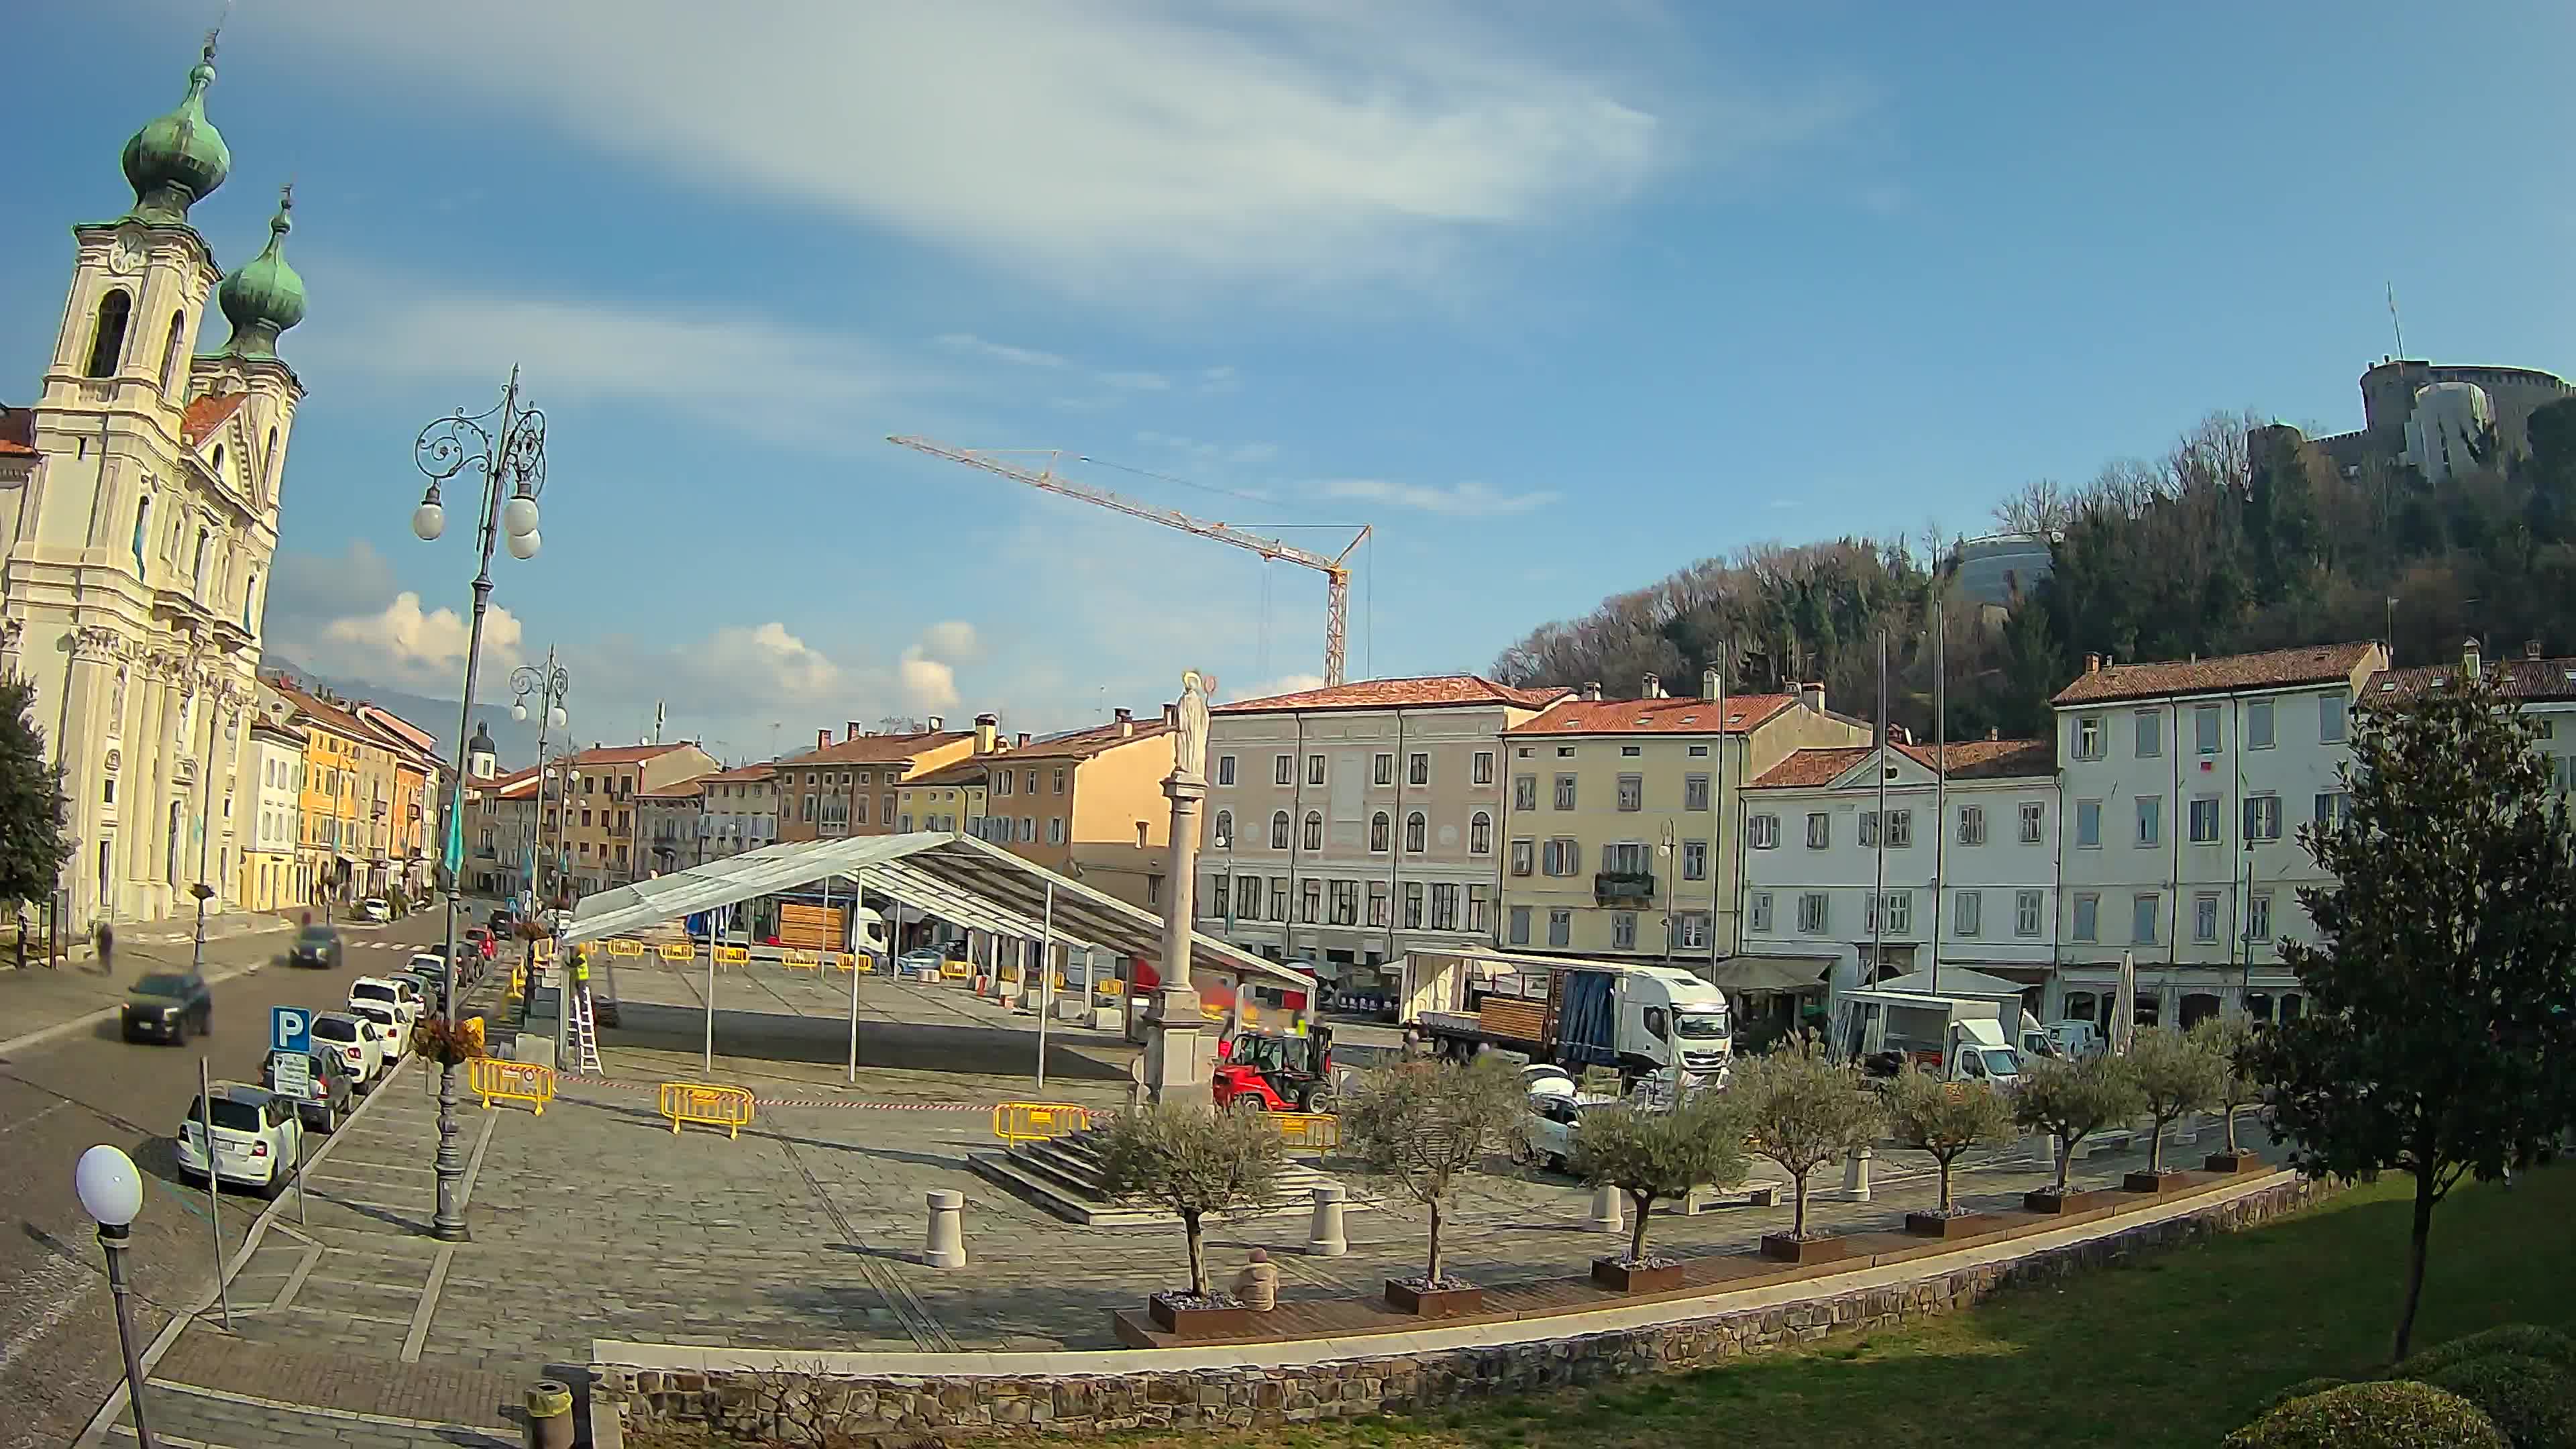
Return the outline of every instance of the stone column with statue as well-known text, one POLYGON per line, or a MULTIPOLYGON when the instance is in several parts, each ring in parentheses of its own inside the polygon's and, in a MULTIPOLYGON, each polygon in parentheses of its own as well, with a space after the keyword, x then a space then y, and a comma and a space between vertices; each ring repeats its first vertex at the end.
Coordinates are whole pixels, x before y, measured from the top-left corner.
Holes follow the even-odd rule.
POLYGON ((1160 983, 1149 1006, 1143 1083, 1152 1102, 1211 1106, 1210 1064, 1204 1044, 1200 999, 1191 984, 1192 933, 1195 907, 1195 868, 1199 812, 1209 786, 1204 775, 1209 733, 1209 698, 1216 681, 1193 670, 1185 673, 1177 713, 1175 765, 1163 788, 1171 803, 1170 858, 1165 894, 1160 983))

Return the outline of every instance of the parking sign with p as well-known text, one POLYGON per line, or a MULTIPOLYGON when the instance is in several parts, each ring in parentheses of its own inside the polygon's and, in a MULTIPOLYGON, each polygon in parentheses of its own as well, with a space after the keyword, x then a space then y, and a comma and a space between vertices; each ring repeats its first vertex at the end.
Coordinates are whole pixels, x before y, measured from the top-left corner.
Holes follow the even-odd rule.
POLYGON ((281 1006, 272 1008, 271 1046, 273 1051, 304 1053, 310 1051, 310 1031, 312 1012, 303 1008, 281 1006))

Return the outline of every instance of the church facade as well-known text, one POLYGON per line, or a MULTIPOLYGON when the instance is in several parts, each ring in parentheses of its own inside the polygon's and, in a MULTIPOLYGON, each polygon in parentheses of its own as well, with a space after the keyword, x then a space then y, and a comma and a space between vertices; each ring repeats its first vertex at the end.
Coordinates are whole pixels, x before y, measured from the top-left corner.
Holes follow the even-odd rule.
POLYGON ((63 772, 75 852, 60 881, 69 924, 154 919, 194 911, 194 884, 212 886, 211 910, 238 901, 245 852, 256 848, 258 788, 249 753, 265 591, 276 542, 285 460, 303 388, 276 344, 305 315, 304 285, 283 255, 292 197, 283 195, 264 250, 227 275, 188 210, 227 179, 231 156, 204 108, 215 74, 210 40, 177 109, 136 132, 121 156, 135 204, 115 220, 75 225, 72 274, 56 345, 34 406, 10 419, 14 467, 0 468, 0 668, 36 685, 36 720, 63 772), (222 345, 200 350, 210 302, 230 331, 222 345))

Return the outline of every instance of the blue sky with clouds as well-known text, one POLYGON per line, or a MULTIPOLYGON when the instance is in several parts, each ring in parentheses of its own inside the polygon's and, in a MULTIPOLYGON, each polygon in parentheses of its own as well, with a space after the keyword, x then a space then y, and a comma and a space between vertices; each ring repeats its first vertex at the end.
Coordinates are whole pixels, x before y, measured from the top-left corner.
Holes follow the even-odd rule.
MULTIPOLYGON (((2382 287, 2394 281, 2414 354, 2570 371, 2576 207, 2559 151, 2575 120, 2576 9, 2548 0, 2435 10, 2393 3, 1919 6, 1287 0, 684 3, 680 0, 240 0, 228 19, 210 112, 233 149, 233 177, 196 217, 227 265, 254 251, 278 183, 291 177, 311 316, 282 346, 311 389, 296 435, 269 639, 314 667, 430 690, 455 677, 469 564, 459 529, 437 547, 410 539, 412 433, 440 411, 488 404, 513 361, 553 421, 543 556, 500 570, 491 660, 571 650, 586 735, 625 737, 667 695, 673 726, 754 755, 849 717, 994 708, 1033 731, 1167 698, 1189 665, 1241 692, 1319 668, 1320 579, 884 444, 888 432, 1100 458, 1076 477, 1237 524, 1374 526, 1354 588, 1353 673, 1479 668, 1530 626, 1742 544, 1860 531, 1978 530, 2004 492, 2159 447, 2211 408, 2251 408, 2332 430, 2358 424, 2357 374, 2392 346, 2382 287)), ((71 223, 124 210, 117 147, 176 99, 210 2, 92 0, 13 25, 11 206, 0 234, 0 399, 29 397, 57 327, 71 223)), ((1286 536, 1336 550, 1349 533, 1316 526, 1286 536)))

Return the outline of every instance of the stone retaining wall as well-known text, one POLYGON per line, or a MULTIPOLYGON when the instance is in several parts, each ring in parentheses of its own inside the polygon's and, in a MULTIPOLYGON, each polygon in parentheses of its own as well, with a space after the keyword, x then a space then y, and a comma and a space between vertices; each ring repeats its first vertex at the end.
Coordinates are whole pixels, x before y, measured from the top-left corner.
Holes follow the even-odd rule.
POLYGON ((935 1443, 946 1434, 1041 1433, 1088 1435, 1140 1428, 1261 1428, 1324 1419, 1423 1411, 1495 1394, 1585 1385, 1645 1373, 1686 1369, 1838 1335, 1896 1329, 1910 1320, 1967 1308, 2001 1288, 2045 1282, 2221 1232, 2240 1230, 2306 1206, 2333 1191, 2329 1185, 2293 1180, 2166 1219, 1888 1286, 1834 1291, 1827 1279, 1808 1300, 1555 1339, 1258 1368, 1229 1367, 1035 1376, 837 1377, 798 1368, 794 1353, 763 1353, 777 1368, 679 1372, 600 1364, 595 1392, 621 1405, 628 1423, 691 1422, 766 1432, 782 1412, 794 1423, 821 1422, 885 1448, 935 1443))

